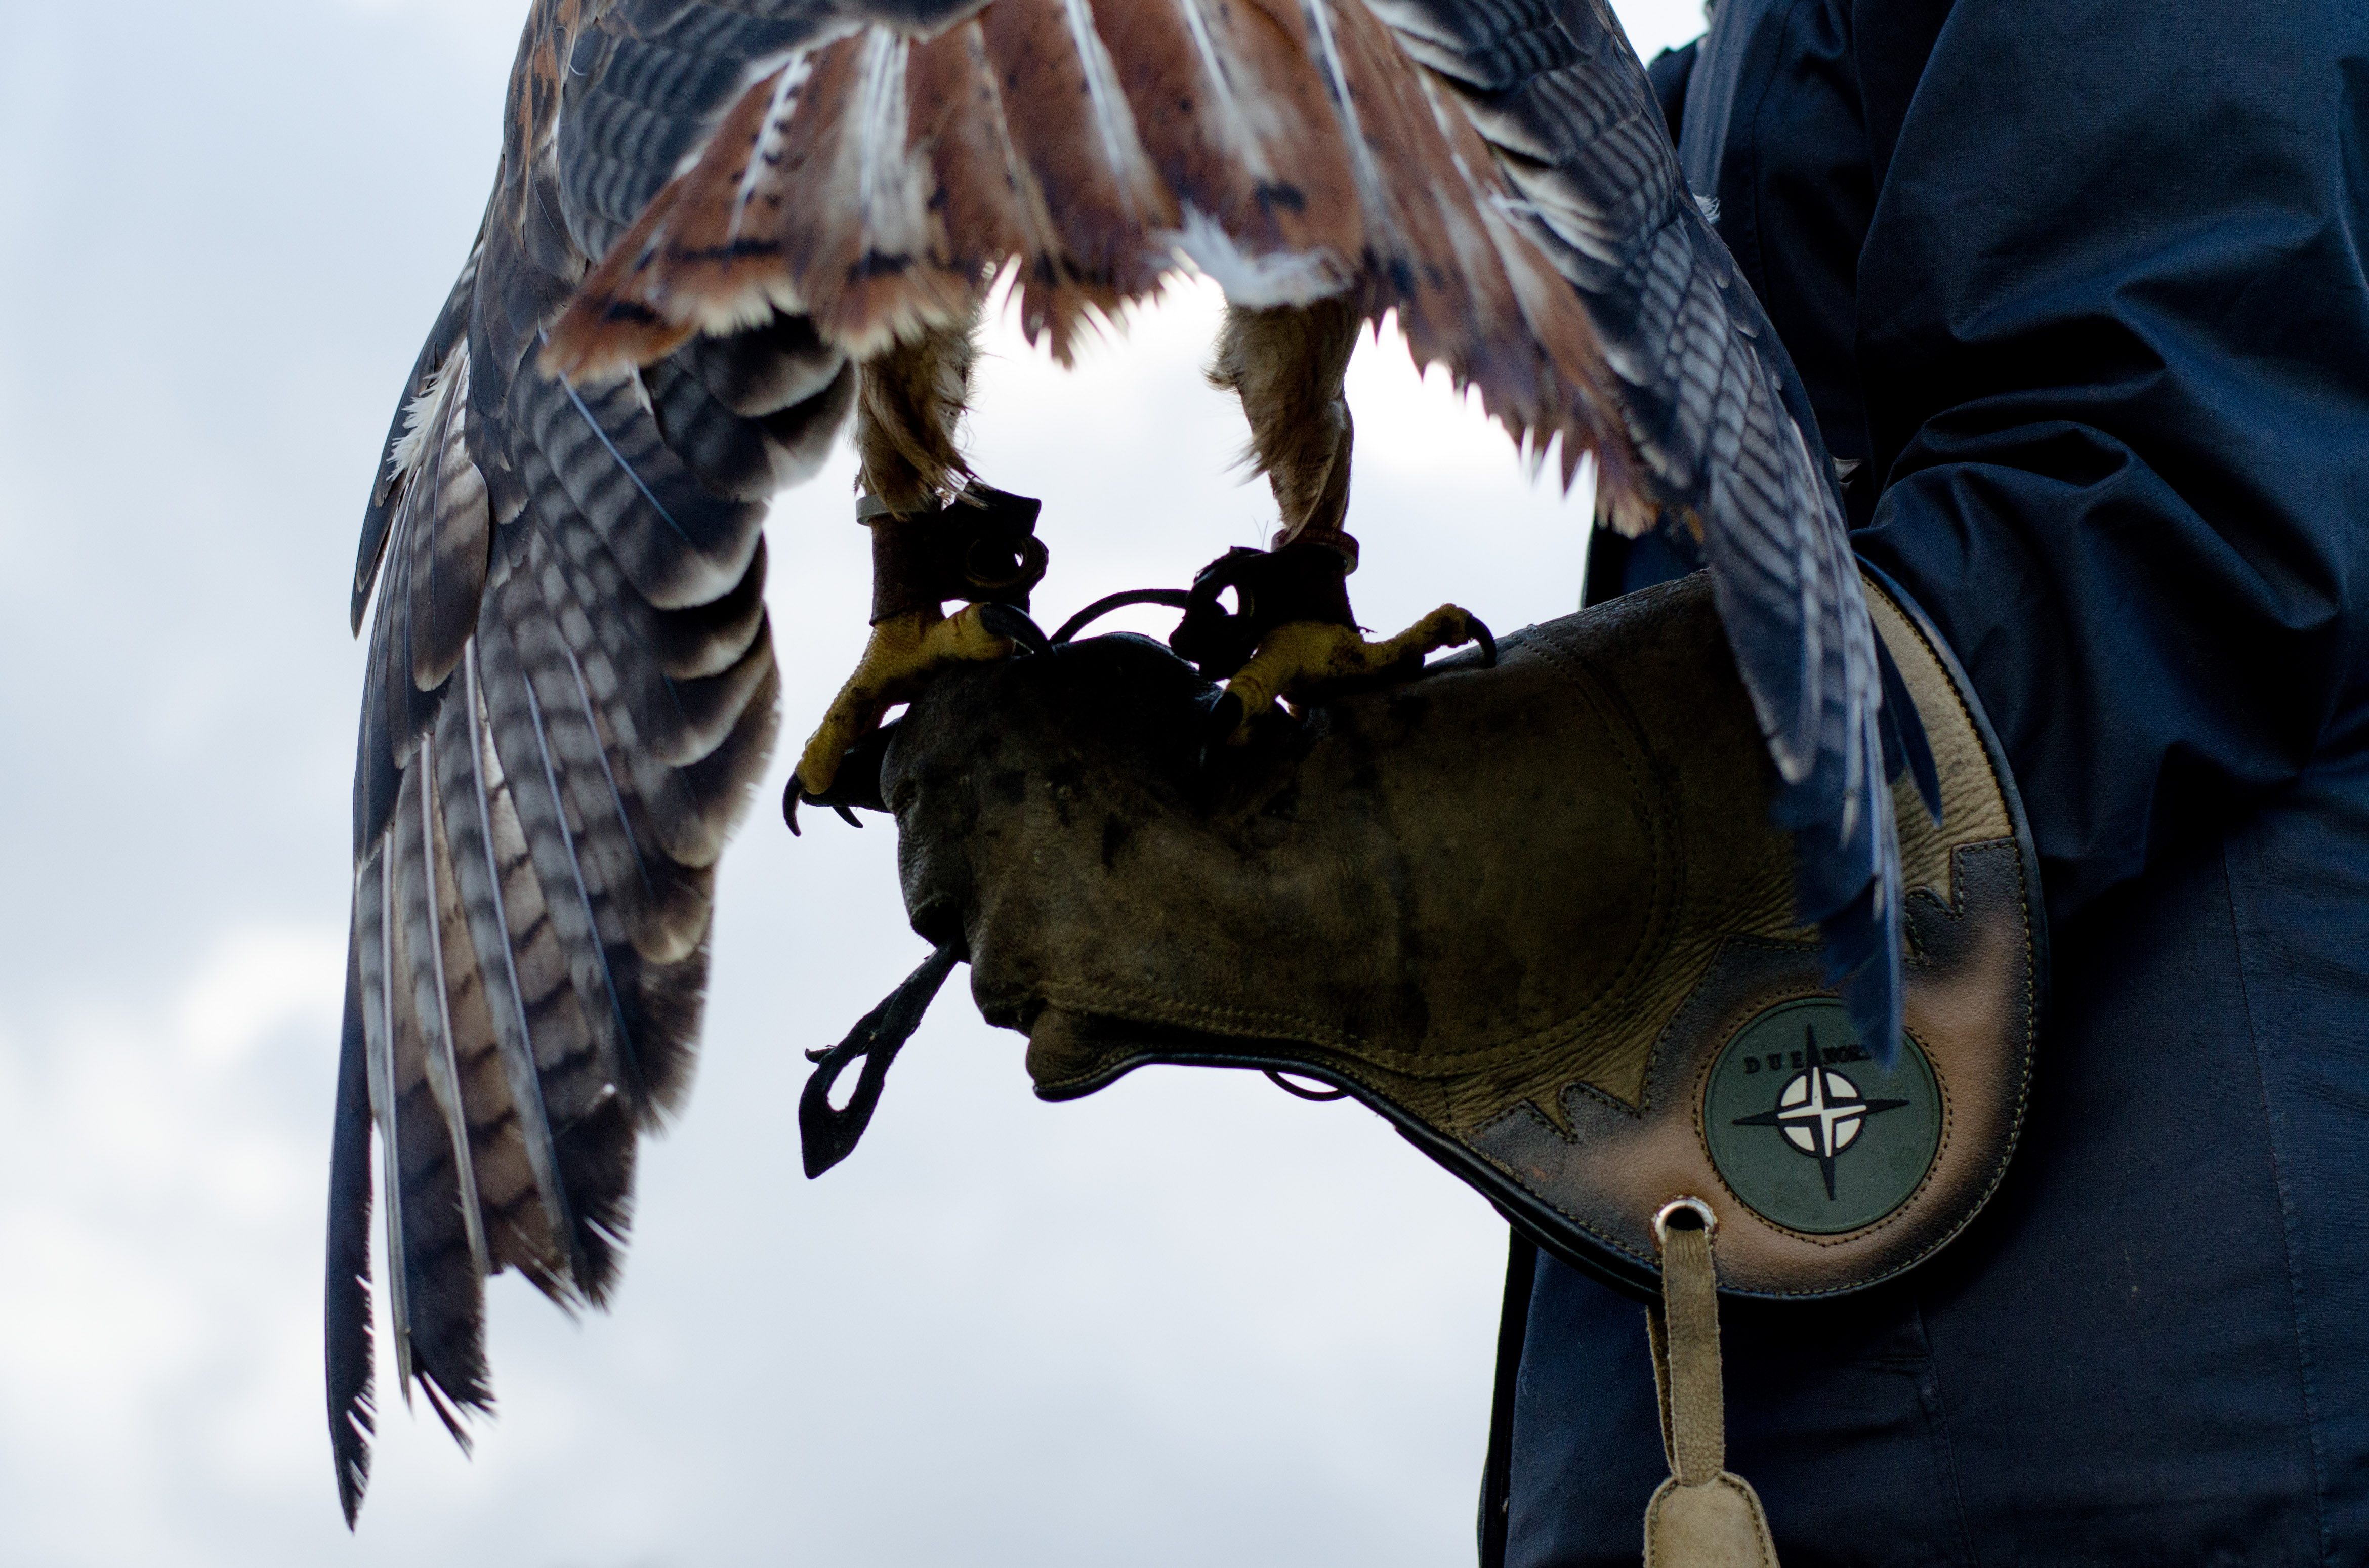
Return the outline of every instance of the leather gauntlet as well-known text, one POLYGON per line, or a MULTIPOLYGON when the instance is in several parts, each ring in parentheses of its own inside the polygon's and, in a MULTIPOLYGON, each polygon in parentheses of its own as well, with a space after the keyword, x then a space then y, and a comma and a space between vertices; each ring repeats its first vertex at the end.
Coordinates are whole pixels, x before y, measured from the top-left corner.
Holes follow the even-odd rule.
POLYGON ((982 1013, 1028 1036, 1027 1067, 1044 1097, 1077 1097, 1149 1062, 1264 1068, 1322 1079, 1361 1099, 1556 1255, 1636 1289, 1656 1279, 1655 1212, 1687 1196, 1714 1211, 1722 1290, 1760 1297, 1819 1296, 1871 1285, 1931 1255, 1974 1216, 2003 1173, 2022 1113, 2043 977, 2035 865, 2012 785, 1961 672, 1915 612, 1871 580, 1871 608, 1921 715, 1941 777, 1945 822, 1937 829, 1905 782, 1898 799, 1908 892, 1906 1036, 1894 1062, 1876 1061, 1824 990, 1814 934, 1795 923, 1791 842, 1769 820, 1776 779, 1700 577, 1504 637, 1496 667, 1450 659, 1413 682, 1323 702, 1205 759, 1197 742, 1214 689, 1156 643, 1112 635, 947 674, 915 703, 881 763, 883 796, 898 819, 904 894, 917 931, 967 951, 982 1013))

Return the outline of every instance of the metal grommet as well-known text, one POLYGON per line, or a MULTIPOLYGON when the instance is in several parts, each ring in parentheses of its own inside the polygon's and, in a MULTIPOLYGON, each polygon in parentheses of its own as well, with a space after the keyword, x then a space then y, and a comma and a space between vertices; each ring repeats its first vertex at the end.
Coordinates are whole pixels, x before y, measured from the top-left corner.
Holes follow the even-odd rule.
POLYGON ((1701 1229, 1707 1233, 1714 1233, 1719 1226, 1716 1213, 1705 1200, 1692 1196, 1680 1196, 1663 1205, 1654 1215, 1652 1225, 1657 1246, 1666 1249, 1668 1225, 1673 1215, 1681 1210, 1689 1210, 1699 1216, 1701 1229))

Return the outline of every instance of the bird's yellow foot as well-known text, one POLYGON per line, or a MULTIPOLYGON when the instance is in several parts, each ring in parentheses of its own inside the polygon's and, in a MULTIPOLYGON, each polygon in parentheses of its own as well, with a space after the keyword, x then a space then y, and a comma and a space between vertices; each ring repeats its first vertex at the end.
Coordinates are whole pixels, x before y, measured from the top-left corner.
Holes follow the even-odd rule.
POLYGON ((889 708, 916 697, 932 674, 956 664, 1003 658, 1017 643, 1042 650, 1046 638, 1025 613, 1029 592, 1044 576, 1048 554, 1033 534, 1040 503, 971 480, 959 495, 917 511, 895 512, 868 494, 858 501, 857 515, 871 530, 874 572, 871 635, 860 660, 806 746, 784 796, 784 817, 795 833, 800 800, 830 805, 853 823, 852 805, 880 805, 861 779, 833 794, 847 770, 851 750, 870 742, 876 762, 882 718, 889 708), (941 612, 945 601, 970 601, 951 618, 941 612))
POLYGON ((827 795, 850 748, 875 729, 889 707, 911 700, 931 673, 962 662, 995 660, 1012 653, 1013 642, 985 624, 995 606, 974 603, 947 618, 933 606, 904 612, 876 623, 857 668, 843 685, 803 751, 792 786, 811 797, 827 795))
POLYGON ((1494 662, 1494 640, 1479 619, 1453 604, 1436 609, 1397 636, 1369 641, 1356 627, 1325 622, 1294 621, 1273 628, 1226 685, 1225 694, 1212 718, 1213 730, 1236 740, 1279 699, 1319 696, 1327 689, 1359 681, 1405 678, 1415 673, 1429 652, 1478 642, 1494 662))

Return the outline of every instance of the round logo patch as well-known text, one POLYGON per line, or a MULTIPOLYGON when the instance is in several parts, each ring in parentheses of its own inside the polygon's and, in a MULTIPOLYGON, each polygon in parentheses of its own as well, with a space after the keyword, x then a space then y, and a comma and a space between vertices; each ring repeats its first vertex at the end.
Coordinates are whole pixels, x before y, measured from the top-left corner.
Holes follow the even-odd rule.
POLYGON ((1701 1127, 1721 1177, 1745 1204, 1773 1223, 1817 1235, 1848 1231, 1873 1223, 1900 1206, 1919 1185, 1938 1152, 1941 1127, 1940 1093, 1930 1065, 1915 1041, 1904 1036, 1894 1063, 1883 1068, 1864 1047, 1839 1002, 1821 998, 1783 1002, 1758 1014, 1732 1038, 1713 1066, 1705 1091, 1701 1127))

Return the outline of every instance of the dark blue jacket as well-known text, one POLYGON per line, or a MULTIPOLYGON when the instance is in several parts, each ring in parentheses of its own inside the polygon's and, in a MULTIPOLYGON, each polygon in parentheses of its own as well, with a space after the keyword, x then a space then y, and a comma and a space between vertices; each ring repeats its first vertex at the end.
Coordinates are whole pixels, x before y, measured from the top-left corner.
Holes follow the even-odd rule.
MULTIPOLYGON (((1725 0, 1700 49, 1660 68, 1688 171, 1806 380, 1829 449, 1856 466, 1847 491, 1861 552, 1916 595, 1968 669, 2017 774, 2042 858, 2055 973, 2030 1119, 2006 1186, 1952 1248, 1895 1287, 1835 1304, 1726 1309, 1731 1466, 1759 1487, 1787 1568, 1825 1564, 2286 1564, 2369 1562, 2369 0, 1725 0)), ((1641 1308, 1558 1265, 1516 1258, 1484 1532, 1516 1568, 1637 1562, 1644 1501, 1664 1474, 1641 1308)), ((1596 569, 1643 581, 1665 563, 1608 552, 1596 569)))

